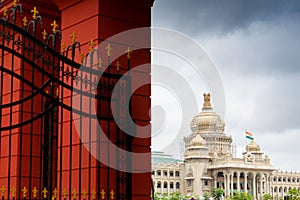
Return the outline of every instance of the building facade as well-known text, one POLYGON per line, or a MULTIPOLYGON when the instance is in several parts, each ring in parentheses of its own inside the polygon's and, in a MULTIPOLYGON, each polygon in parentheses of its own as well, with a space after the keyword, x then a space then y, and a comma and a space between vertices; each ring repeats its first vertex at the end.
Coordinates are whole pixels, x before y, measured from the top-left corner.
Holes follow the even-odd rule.
POLYGON ((152 159, 153 164, 152 169, 152 176, 154 183, 154 188, 157 193, 171 193, 175 191, 179 191, 185 195, 198 195, 203 196, 204 192, 211 193, 213 187, 219 188, 223 188, 226 197, 230 196, 235 192, 247 192, 254 196, 254 198, 259 199, 265 194, 270 194, 276 198, 282 198, 286 196, 288 191, 293 188, 300 190, 300 174, 296 173, 279 171, 271 165, 269 156, 262 152, 259 145, 253 140, 247 145, 241 159, 234 157, 231 150, 232 138, 224 133, 224 129, 225 123, 218 114, 213 111, 210 100, 210 94, 204 94, 204 104, 201 112, 193 118, 190 124, 192 133, 184 138, 185 148, 184 159, 181 161, 174 159, 169 155, 167 155, 162 152, 153 152, 152 159), (179 176, 173 176, 175 172, 179 176))

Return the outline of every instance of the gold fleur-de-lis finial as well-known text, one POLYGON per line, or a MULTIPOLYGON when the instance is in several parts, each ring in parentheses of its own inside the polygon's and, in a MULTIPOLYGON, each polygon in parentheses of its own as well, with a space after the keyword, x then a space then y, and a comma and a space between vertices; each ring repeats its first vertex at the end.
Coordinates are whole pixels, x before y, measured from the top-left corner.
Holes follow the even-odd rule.
POLYGON ((53 34, 54 33, 55 33, 58 27, 58 25, 55 19, 51 25, 53 34))
POLYGON ((105 194, 106 194, 104 190, 102 188, 100 195, 101 193, 101 199, 105 199, 105 194))
POLYGON ((112 190, 111 189, 110 195, 111 199, 114 199, 115 192, 112 190))
POLYGON ((18 0, 14 0, 13 5, 15 7, 16 7, 18 2, 20 1, 18 0))
POLYGON ((121 70, 120 69, 120 63, 121 62, 117 61, 116 66, 117 71, 121 70))
POLYGON ((26 187, 25 186, 22 190, 23 194, 23 198, 26 198, 27 196, 27 191, 28 191, 26 187))
POLYGON ((48 198, 47 197, 47 194, 48 192, 46 188, 44 188, 42 192, 44 199, 48 198))
POLYGON ((34 199, 35 198, 37 197, 37 193, 38 191, 36 187, 35 186, 33 190, 32 191, 34 199))
POLYGON ((66 189, 64 189, 63 194, 63 198, 66 199, 67 197, 67 193, 66 189))
POLYGON ((66 46, 63 42, 61 48, 62 48, 62 52, 65 52, 66 48, 66 46))
POLYGON ((1 188, 1 197, 4 197, 5 195, 6 189, 3 185, 1 188))
POLYGON ((104 49, 107 49, 107 55, 110 56, 111 56, 111 53, 112 49, 110 44, 108 44, 108 46, 104 49))
POLYGON ((129 46, 127 49, 127 51, 125 51, 127 54, 127 59, 130 59, 131 57, 131 50, 129 46))
POLYGON ((16 197, 16 188, 14 186, 12 189, 12 197, 16 197))
POLYGON ((36 19, 38 14, 39 14, 39 12, 35 6, 33 10, 31 10, 31 13, 33 13, 32 18, 35 20, 36 19))
POLYGON ((102 66, 102 60, 103 59, 99 58, 98 63, 98 67, 101 68, 102 66))
POLYGON ((80 55, 81 61, 81 63, 83 63, 85 59, 85 55, 82 51, 80 55))
POLYGON ((23 23, 23 26, 26 27, 28 20, 26 16, 22 19, 23 23))
POLYGON ((74 199, 76 199, 77 195, 77 192, 75 188, 74 189, 72 193, 74 199))
POLYGON ((86 198, 87 193, 85 189, 83 189, 82 194, 83 199, 87 199, 86 198))
POLYGON ((92 51, 96 45, 94 41, 93 40, 92 38, 88 44, 89 46, 89 50, 92 51))
POLYGON ((4 6, 3 11, 3 16, 6 17, 7 15, 8 10, 6 6, 4 6))
POLYGON ((93 190, 92 193, 92 200, 95 200, 96 198, 97 193, 93 190))
POLYGON ((70 34, 71 39, 71 43, 74 44, 76 43, 77 36, 75 32, 72 32, 71 36, 70 34))
POLYGON ((58 191, 56 187, 53 192, 53 196, 52 196, 55 200, 57 197, 57 195, 58 191))
POLYGON ((42 33, 43 37, 43 40, 46 40, 47 36, 47 33, 45 29, 44 30, 42 33))
POLYGON ((56 94, 57 98, 59 95, 59 90, 60 89, 56 88, 56 94))

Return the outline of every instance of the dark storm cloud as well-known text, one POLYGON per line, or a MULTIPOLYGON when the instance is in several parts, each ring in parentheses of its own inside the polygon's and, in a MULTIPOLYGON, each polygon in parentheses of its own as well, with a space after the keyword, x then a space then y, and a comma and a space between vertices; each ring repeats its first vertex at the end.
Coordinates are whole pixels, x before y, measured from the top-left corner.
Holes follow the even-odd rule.
POLYGON ((300 1, 265 0, 253 0, 249 1, 237 0, 228 0, 224 1, 216 0, 156 0, 154 5, 155 9, 153 9, 154 22, 153 26, 162 26, 179 30, 187 33, 192 36, 199 33, 210 34, 225 34, 238 29, 246 29, 253 21, 267 21, 271 22, 285 15, 299 15, 300 7, 300 1))

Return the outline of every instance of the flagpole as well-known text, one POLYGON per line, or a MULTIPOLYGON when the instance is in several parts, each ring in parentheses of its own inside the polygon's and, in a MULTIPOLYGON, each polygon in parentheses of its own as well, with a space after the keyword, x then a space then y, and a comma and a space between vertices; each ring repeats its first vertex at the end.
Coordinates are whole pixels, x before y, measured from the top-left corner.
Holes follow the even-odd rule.
POLYGON ((247 131, 245 129, 245 143, 246 145, 244 146, 247 146, 247 140, 246 133, 247 131))

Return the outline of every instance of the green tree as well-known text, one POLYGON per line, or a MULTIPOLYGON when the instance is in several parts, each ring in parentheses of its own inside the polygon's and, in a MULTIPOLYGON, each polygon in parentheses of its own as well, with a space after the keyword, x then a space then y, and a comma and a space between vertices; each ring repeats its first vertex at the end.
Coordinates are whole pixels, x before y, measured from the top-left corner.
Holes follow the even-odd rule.
POLYGON ((209 200, 210 196, 208 192, 205 192, 203 195, 204 200, 209 200))
POLYGON ((291 189, 288 191, 288 196, 289 200, 299 200, 300 198, 300 192, 295 188, 291 189))
POLYGON ((171 193, 169 196, 169 200, 179 200, 183 198, 181 192, 173 192, 175 193, 171 193))
POLYGON ((262 198, 264 199, 262 200, 271 200, 272 198, 273 197, 269 194, 264 194, 262 198))
POLYGON ((233 200, 252 200, 253 198, 253 196, 247 193, 243 192, 236 192, 238 193, 234 193, 232 199, 233 200))
POLYGON ((217 200, 220 200, 223 195, 224 197, 224 190, 221 188, 214 188, 216 187, 212 188, 212 197, 217 200))

